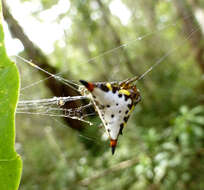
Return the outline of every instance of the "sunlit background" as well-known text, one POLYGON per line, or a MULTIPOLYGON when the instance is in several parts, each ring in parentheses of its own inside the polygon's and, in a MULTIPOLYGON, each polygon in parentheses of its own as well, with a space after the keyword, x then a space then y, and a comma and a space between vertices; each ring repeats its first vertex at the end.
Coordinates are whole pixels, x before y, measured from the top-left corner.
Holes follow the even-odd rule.
MULTIPOLYGON (((16 114, 16 148, 23 160, 23 173, 20 188, 22 190, 35 190, 100 189, 165 190, 179 189, 188 190, 204 190, 203 128, 204 124, 204 85, 203 81, 204 65, 204 3, 200 0, 196 1, 156 0, 61 0, 57 1, 41 0, 7 0, 4 9, 4 24, 6 48, 9 55, 16 63, 19 69, 21 80, 20 100, 37 99, 80 95, 76 92, 53 78, 45 79, 49 76, 19 59, 14 56, 19 55, 35 63, 45 70, 55 74, 60 72, 60 76, 76 83, 81 79, 92 81, 120 81, 137 75, 141 75, 156 63, 162 62, 136 84, 142 95, 142 102, 137 105, 119 141, 116 153, 112 156, 107 138, 104 134, 104 129, 99 127, 100 121, 97 115, 85 118, 95 124, 91 126, 83 122, 56 117, 26 114, 16 114)), ((68 104, 68 108, 81 107, 89 101, 75 101, 68 104)))
MULTIPOLYGON (((67 0, 60 0, 53 5, 46 9, 44 9, 42 3, 39 1, 24 1, 23 3, 19 0, 14 1, 10 0, 6 1, 10 5, 10 9, 12 14, 18 21, 30 39, 34 42, 46 53, 52 53, 54 50, 54 43, 59 40, 60 46, 65 46, 66 45, 63 38, 64 34, 64 31, 68 32, 72 30, 71 27, 73 21, 68 15, 64 18, 59 21, 57 20, 60 15, 65 14, 70 11, 70 2, 67 0), (32 15, 38 12, 37 19, 32 15)), ((111 1, 109 7, 112 14, 118 18, 123 25, 128 25, 129 20, 131 16, 130 10, 119 0, 111 1)), ((20 41, 11 39, 11 37, 8 32, 6 36, 6 40, 7 50, 9 55, 15 55, 19 52, 23 50, 23 47, 20 41)), ((96 2, 94 0, 90 5, 92 9, 96 10, 99 8, 96 2)), ((95 20, 100 17, 100 13, 94 13, 90 15, 92 19, 95 20)))

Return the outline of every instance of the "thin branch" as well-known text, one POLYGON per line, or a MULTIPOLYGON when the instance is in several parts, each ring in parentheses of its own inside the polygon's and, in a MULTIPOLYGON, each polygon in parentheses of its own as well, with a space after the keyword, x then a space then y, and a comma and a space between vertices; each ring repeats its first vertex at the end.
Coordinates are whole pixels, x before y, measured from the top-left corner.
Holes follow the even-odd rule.
POLYGON ((132 158, 134 159, 127 160, 119 163, 110 168, 107 169, 99 172, 92 176, 84 179, 79 182, 80 185, 87 186, 91 183, 98 179, 111 173, 119 171, 130 167, 138 163, 138 159, 136 158, 132 158))
MULTIPOLYGON (((115 28, 112 24, 110 20, 111 16, 111 13, 108 7, 105 7, 105 6, 101 0, 97 0, 98 5, 99 5, 101 10, 103 14, 103 18, 105 22, 110 29, 113 35, 116 46, 117 47, 121 47, 123 44, 119 35, 115 28)), ((132 62, 129 57, 128 53, 124 48, 122 53, 124 57, 126 66, 127 66, 129 72, 134 75, 138 75, 137 74, 133 65, 132 66, 132 62)))
MULTIPOLYGON (((173 1, 177 10, 178 15, 180 16, 183 22, 183 27, 185 31, 186 36, 187 35, 192 32, 192 30, 199 27, 199 25, 194 17, 189 17, 189 19, 184 19, 189 15, 193 15, 193 12, 191 7, 188 3, 187 1, 181 1, 175 0, 173 1)), ((204 51, 204 47, 202 42, 203 40, 203 36, 201 30, 199 30, 196 34, 191 37, 189 41, 192 49, 193 54, 194 52, 195 59, 200 67, 201 70, 204 74, 204 55, 203 57, 204 51)))

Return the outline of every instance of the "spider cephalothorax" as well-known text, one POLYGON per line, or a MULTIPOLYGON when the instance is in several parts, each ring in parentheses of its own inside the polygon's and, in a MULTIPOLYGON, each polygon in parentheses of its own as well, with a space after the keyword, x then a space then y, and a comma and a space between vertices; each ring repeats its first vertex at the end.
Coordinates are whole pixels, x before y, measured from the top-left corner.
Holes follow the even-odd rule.
POLYGON ((80 82, 88 89, 90 96, 91 100, 93 103, 105 128, 105 129, 109 136, 110 140, 110 145, 112 148, 112 154, 114 154, 116 145, 117 145, 118 136, 123 134, 122 133, 123 129, 127 122, 131 113, 134 109, 135 105, 141 100, 141 97, 139 92, 135 85, 132 84, 127 82, 117 83, 107 83, 103 82, 99 83, 92 83, 81 80, 80 82))

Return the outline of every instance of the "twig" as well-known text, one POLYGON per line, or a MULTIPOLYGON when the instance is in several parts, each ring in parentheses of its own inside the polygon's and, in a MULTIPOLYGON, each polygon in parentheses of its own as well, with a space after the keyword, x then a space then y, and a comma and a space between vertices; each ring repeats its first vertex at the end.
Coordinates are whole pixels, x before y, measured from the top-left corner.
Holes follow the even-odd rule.
POLYGON ((134 165, 139 162, 137 158, 134 158, 129 160, 123 161, 117 164, 112 167, 99 172, 92 176, 84 179, 79 182, 80 185, 87 186, 94 181, 104 176, 105 176, 110 173, 119 171, 120 170, 125 169, 134 165))

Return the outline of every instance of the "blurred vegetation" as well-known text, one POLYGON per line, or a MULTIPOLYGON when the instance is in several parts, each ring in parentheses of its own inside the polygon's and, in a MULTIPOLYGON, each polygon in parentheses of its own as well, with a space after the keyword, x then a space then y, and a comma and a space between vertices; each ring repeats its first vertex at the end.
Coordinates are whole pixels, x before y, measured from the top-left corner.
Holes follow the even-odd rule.
MULTIPOLYGON (((58 72, 67 71, 62 76, 71 80, 109 81, 122 80, 143 73, 166 54, 168 54, 159 66, 157 67, 142 80, 137 83, 142 95, 142 101, 136 108, 119 142, 115 156, 111 155, 107 142, 102 138, 104 130, 97 128, 100 122, 97 117, 93 118, 96 126, 85 126, 83 131, 76 131, 66 126, 64 122, 41 116, 28 116, 17 115, 17 133, 18 151, 22 156, 24 164, 23 175, 20 190, 48 189, 52 190, 61 189, 135 189, 142 190, 147 189, 152 190, 163 189, 204 190, 204 150, 203 143, 204 109, 203 104, 204 100, 203 65, 203 39, 202 26, 195 16, 198 8, 204 12, 203 1, 180 1, 184 7, 183 11, 176 1, 154 1, 140 0, 136 1, 130 0, 117 1, 111 0, 69 0, 70 6, 68 12, 60 14, 56 19, 59 24, 67 19, 71 19, 71 27, 64 31, 63 39, 56 41, 54 51, 46 56, 50 63, 58 72), (113 14, 111 7, 116 6, 117 2, 121 3, 131 13, 127 23, 123 23, 121 18, 113 14), (195 29, 199 29, 188 40, 187 36, 195 29), (116 48, 123 44, 128 44, 121 48, 116 48)), ((21 99, 30 99, 52 96, 51 90, 41 83, 21 93, 21 99)), ((40 73, 24 64, 20 64, 22 86, 43 78, 40 73)), ((34 18, 39 19, 39 15, 43 10, 48 10, 57 4, 57 1, 41 0, 42 8, 32 14, 34 18)))

